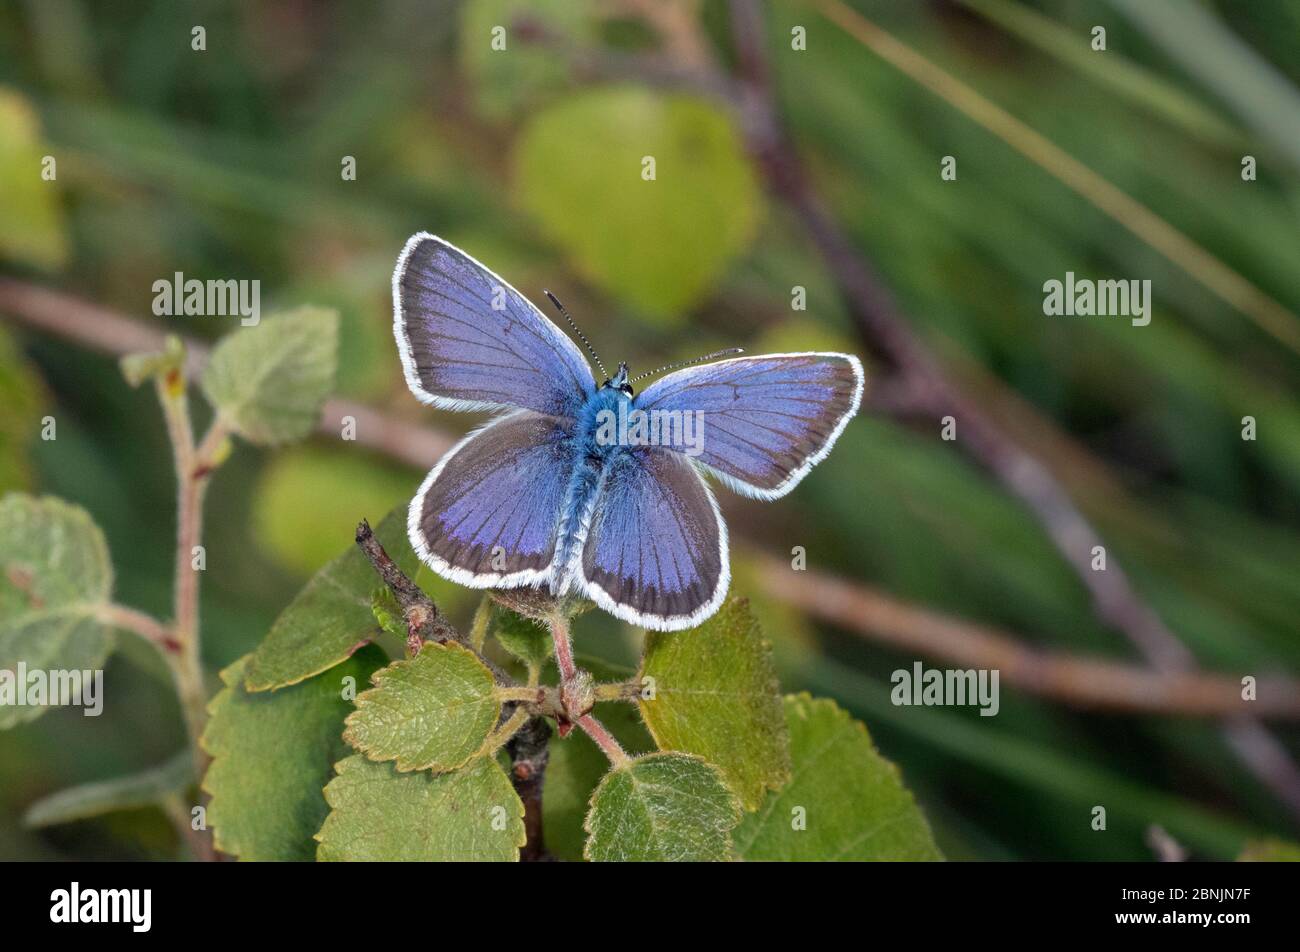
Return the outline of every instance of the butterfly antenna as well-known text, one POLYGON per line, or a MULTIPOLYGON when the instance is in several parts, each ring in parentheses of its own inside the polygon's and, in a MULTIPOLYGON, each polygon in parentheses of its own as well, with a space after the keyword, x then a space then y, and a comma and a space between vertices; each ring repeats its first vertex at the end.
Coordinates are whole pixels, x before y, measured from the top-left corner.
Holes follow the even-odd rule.
POLYGON ((597 353, 585 335, 579 328, 564 306, 553 293, 548 290, 544 290, 545 294, 563 316, 584 345, 595 361, 603 377, 609 378, 597 353))
POLYGON ((640 374, 633 378, 629 383, 670 370, 681 368, 701 363, 721 357, 744 353, 743 348, 728 348, 686 361, 663 366, 657 369, 640 374))

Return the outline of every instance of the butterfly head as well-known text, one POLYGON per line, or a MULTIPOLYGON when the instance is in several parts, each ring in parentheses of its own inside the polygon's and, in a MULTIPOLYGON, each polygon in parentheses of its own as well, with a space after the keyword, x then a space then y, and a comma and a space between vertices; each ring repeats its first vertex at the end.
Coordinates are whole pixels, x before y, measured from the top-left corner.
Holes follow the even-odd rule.
POLYGON ((633 391, 629 379, 629 371, 626 363, 620 363, 617 372, 613 377, 606 380, 601 386, 605 388, 616 390, 629 397, 633 396, 633 391))

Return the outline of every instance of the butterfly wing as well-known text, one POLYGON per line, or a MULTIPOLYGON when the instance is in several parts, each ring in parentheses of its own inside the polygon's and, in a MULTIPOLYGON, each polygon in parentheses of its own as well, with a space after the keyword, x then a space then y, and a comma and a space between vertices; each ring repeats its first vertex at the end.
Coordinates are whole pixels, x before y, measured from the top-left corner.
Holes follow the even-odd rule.
POLYGON ((725 595, 730 579, 726 527, 707 485, 684 456, 662 448, 640 447, 618 455, 608 468, 590 511, 583 522, 588 526, 578 566, 583 593, 607 611, 637 626, 661 630, 675 630, 692 627, 715 611, 725 595))
POLYGON ((446 578, 472 588, 507 587, 536 584, 549 579, 564 497, 574 463, 573 436, 567 421, 526 411, 515 411, 468 435, 448 452, 424 480, 407 513, 410 542, 421 559, 446 578))
POLYGON ((740 494, 770 501, 786 494, 825 456, 860 405, 865 379, 860 361, 852 355, 828 353, 796 353, 737 358, 680 370, 654 383, 636 398, 635 406, 641 410, 701 411, 701 453, 695 460, 740 494))
POLYGON ((421 232, 409 239, 399 258, 393 277, 394 331, 409 388, 422 401, 446 410, 525 409, 562 417, 573 417, 596 382, 578 347, 519 292, 472 257, 438 237, 421 232))

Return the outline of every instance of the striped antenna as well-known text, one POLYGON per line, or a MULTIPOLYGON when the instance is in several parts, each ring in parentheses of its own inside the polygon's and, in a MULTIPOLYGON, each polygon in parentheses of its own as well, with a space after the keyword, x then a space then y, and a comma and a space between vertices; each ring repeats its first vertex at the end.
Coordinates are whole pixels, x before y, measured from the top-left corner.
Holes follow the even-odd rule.
POLYGON ((545 294, 564 317, 594 359, 603 377, 608 379, 608 375, 598 355, 585 335, 579 328, 564 306, 552 292, 544 289, 545 294))
POLYGON ((654 370, 640 374, 632 379, 629 383, 667 371, 697 364, 717 358, 736 354, 740 354, 744 352, 742 348, 730 348, 715 352, 690 360, 664 366, 654 370))

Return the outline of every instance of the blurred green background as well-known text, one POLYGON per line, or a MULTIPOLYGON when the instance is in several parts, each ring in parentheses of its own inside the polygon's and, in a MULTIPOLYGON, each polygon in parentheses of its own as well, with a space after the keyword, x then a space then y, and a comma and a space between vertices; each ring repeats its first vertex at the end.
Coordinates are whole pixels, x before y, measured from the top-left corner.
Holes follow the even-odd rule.
MULTIPOLYGON (((172 277, 260 279, 263 311, 311 302, 342 313, 340 393, 455 434, 475 420, 420 408, 406 390, 391 337, 390 271, 407 235, 426 229, 456 242, 533 297, 554 289, 606 359, 642 369, 716 348, 865 351, 798 220, 767 196, 730 113, 709 99, 644 83, 617 58, 679 55, 694 42, 725 69, 733 58, 724 3, 666 4, 687 24, 669 43, 634 1, 189 3, 32 0, 0 4, 0 265, 4 275, 63 290, 166 329, 209 339, 235 326, 232 318, 153 318, 153 281, 172 277), (562 51, 575 48, 606 64, 605 77, 576 77, 562 51), (508 25, 506 51, 491 50, 493 26, 508 25), (56 156, 57 181, 40 179, 43 155, 56 156), (791 310, 792 286, 807 288, 807 311, 791 310), (640 179, 645 154, 657 156, 656 182, 640 179), (206 51, 191 49, 193 26, 206 28, 206 51), (345 155, 356 158, 355 181, 340 176, 345 155)), ((1104 213, 799 2, 765 4, 780 106, 823 196, 923 335, 982 405, 1014 408, 1030 448, 1055 465, 1140 590, 1207 668, 1234 674, 1300 673, 1300 360, 1104 213), (1153 322, 1044 317, 1042 283, 1065 275, 1152 280, 1153 322), (939 180, 943 155, 958 158, 958 181, 939 180), (1242 416, 1258 419, 1258 440, 1240 439, 1242 416), (807 27, 807 51, 790 50, 794 25, 807 27)), ((1290 0, 1223 2, 874 0, 855 4, 881 26, 1026 122, 1293 310, 1300 301, 1300 6, 1290 0), (1107 52, 1088 48, 1092 26, 1107 27, 1107 52), (1258 157, 1258 181, 1241 181, 1244 154, 1258 157)), ((1295 823, 1227 750, 1215 725, 1195 719, 1086 714, 1003 687, 1000 715, 890 705, 888 674, 915 659, 803 617, 750 583, 741 551, 735 589, 754 598, 781 661, 783 687, 833 696, 865 722, 926 809, 950 858, 1151 859, 1146 827, 1157 822, 1199 857, 1231 858, 1254 836, 1296 837, 1295 823), (1108 831, 1090 829, 1092 805, 1108 807, 1108 831)), ((1129 643, 1094 617, 1085 591, 1025 509, 932 430, 864 413, 797 492, 774 506, 722 499, 730 520, 777 557, 802 544, 811 566, 1062 651, 1133 660, 1129 643)), ((171 459, 153 393, 126 387, 113 360, 0 317, 0 486, 56 494, 84 506, 107 532, 121 602, 168 616, 174 517, 171 459), (43 415, 57 418, 57 441, 38 439, 43 415)), ((312 570, 347 546, 359 516, 375 520, 413 493, 423 473, 333 439, 269 453, 241 445, 211 486, 202 610, 205 659, 213 672, 251 649, 312 570)), ((110 703, 100 719, 60 710, 0 736, 0 859, 170 857, 175 836, 161 814, 148 809, 32 832, 21 827, 22 810, 52 790, 161 763, 185 743, 166 673, 126 635, 106 674, 110 703)), ((578 648, 620 662, 634 659, 638 638, 606 617, 583 618, 578 648)), ((438 595, 461 622, 477 597, 444 585, 438 595)), ((1295 754, 1296 728, 1276 725, 1295 754)))

